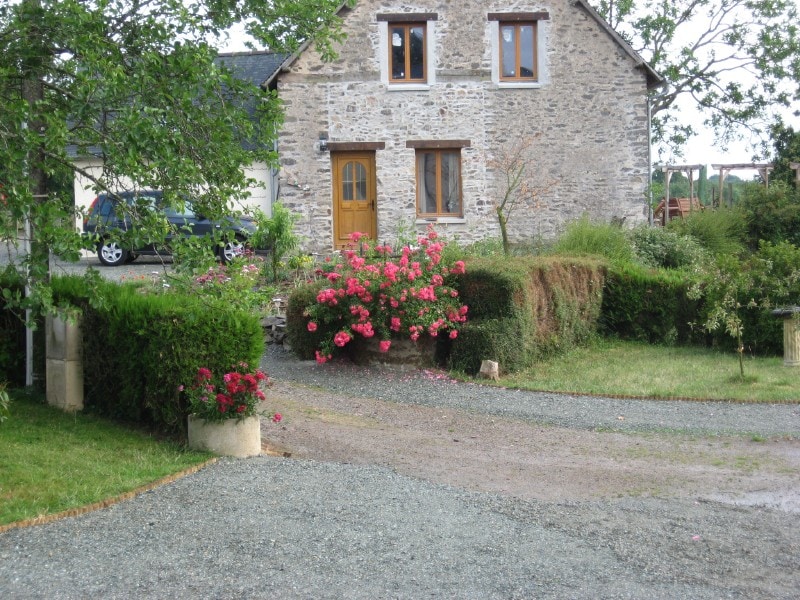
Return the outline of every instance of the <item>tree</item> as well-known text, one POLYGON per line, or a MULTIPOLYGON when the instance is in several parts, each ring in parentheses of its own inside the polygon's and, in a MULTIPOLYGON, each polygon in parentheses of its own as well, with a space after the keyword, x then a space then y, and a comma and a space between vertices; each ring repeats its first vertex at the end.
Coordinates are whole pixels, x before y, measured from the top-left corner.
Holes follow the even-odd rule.
POLYGON ((271 148, 280 114, 278 99, 237 78, 216 61, 216 46, 233 24, 240 24, 257 42, 274 51, 293 52, 305 41, 315 42, 324 57, 332 57, 334 43, 342 38, 336 0, 13 0, 0 5, 0 169, 0 239, 15 239, 19 222, 25 219, 30 223, 31 252, 21 261, 31 291, 26 304, 40 309, 49 306, 49 253, 76 258, 83 243, 78 233, 58 224, 74 222, 73 209, 48 182, 54 178, 70 178, 78 170, 68 154, 68 147, 100 157, 104 164, 101 176, 82 172, 99 191, 125 187, 163 189, 166 200, 177 205, 186 194, 197 198, 205 214, 212 218, 221 214, 229 200, 244 197, 249 183, 241 168, 254 160, 275 161, 271 148), (256 120, 249 114, 257 97, 256 120))
POLYGON ((774 152, 773 164, 774 168, 770 174, 770 182, 777 181, 781 181, 791 186, 796 186, 798 179, 797 172, 790 166, 794 163, 800 163, 800 132, 795 132, 792 127, 788 127, 782 124, 776 124, 772 130, 772 140, 774 152))
POLYGON ((520 209, 536 210, 540 205, 540 198, 554 183, 538 186, 532 181, 533 162, 530 156, 532 146, 540 134, 519 138, 498 149, 495 156, 489 159, 487 163, 488 167, 496 172, 499 188, 493 204, 498 220, 504 252, 507 256, 510 252, 510 244, 508 232, 508 224, 514 211, 520 209))
POLYGON ((800 96, 800 40, 797 3, 792 0, 598 0, 592 3, 611 26, 665 78, 668 86, 664 92, 652 94, 652 103, 654 139, 678 151, 695 132, 691 125, 682 121, 676 111, 678 102, 685 98, 694 104, 708 126, 712 127, 723 145, 746 131, 764 144, 773 117, 769 112, 779 107, 790 107, 800 96))

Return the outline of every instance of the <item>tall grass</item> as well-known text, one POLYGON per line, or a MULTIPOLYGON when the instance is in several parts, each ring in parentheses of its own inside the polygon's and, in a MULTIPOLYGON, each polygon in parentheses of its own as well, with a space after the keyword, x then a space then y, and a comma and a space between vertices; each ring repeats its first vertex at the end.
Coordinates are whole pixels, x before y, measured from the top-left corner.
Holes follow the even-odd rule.
POLYGON ((568 224, 564 232, 552 247, 549 253, 574 256, 596 256, 603 257, 613 264, 626 264, 634 261, 634 250, 624 230, 619 226, 611 224, 597 223, 590 222, 589 217, 585 215, 579 219, 568 224))

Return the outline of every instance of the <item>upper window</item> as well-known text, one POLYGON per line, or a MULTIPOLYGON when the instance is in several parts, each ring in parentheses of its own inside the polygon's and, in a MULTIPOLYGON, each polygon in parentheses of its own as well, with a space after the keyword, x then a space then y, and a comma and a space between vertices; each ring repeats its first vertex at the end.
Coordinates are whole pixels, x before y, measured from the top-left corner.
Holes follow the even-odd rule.
POLYGON ((389 24, 390 34, 389 38, 390 46, 389 52, 390 70, 390 81, 395 82, 426 82, 426 76, 426 38, 426 24, 389 24))
POLYGON ((433 32, 433 24, 438 18, 437 13, 399 13, 385 14, 377 14, 382 39, 381 48, 382 80, 391 86, 407 89, 417 86, 428 86, 433 82, 434 61, 429 43, 433 32))
POLYGON ((500 76, 502 80, 518 80, 537 81, 536 38, 536 23, 501 23, 499 25, 500 39, 499 43, 501 71, 500 76))
POLYGON ((488 18, 492 27, 492 60, 493 80, 505 87, 535 87, 547 82, 547 71, 545 61, 545 28, 541 23, 549 19, 548 12, 524 12, 510 13, 489 13, 488 18))

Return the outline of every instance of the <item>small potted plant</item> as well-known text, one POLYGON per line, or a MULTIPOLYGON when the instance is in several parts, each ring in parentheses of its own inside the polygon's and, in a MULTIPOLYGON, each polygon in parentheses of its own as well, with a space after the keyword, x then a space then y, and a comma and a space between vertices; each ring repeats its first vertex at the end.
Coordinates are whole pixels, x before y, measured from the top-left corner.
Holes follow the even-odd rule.
POLYGON ((267 413, 260 406, 267 399, 262 388, 269 385, 269 378, 260 369, 250 372, 247 363, 241 363, 218 379, 208 368, 202 367, 198 369, 194 382, 189 386, 179 385, 179 391, 184 393, 189 403, 188 438, 190 448, 210 451, 227 456, 244 457, 259 455, 261 451, 260 416, 265 416, 276 423, 282 420, 280 413, 267 413))

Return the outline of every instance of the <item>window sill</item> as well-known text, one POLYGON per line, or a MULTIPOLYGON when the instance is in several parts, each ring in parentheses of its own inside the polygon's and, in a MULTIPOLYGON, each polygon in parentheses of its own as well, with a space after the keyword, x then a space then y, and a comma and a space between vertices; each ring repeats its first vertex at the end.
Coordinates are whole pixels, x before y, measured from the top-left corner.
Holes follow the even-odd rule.
POLYGON ((502 81, 500 82, 495 82, 498 89, 536 89, 543 88, 546 84, 540 81, 536 82, 518 82, 502 81))
POLYGON ((421 217, 417 217, 416 222, 417 225, 436 224, 466 224, 466 219, 462 217, 431 217, 427 218, 421 217))
POLYGON ((387 91, 430 91, 431 86, 430 84, 408 83, 410 84, 396 83, 387 84, 387 91))

